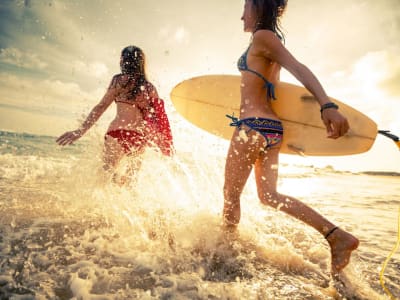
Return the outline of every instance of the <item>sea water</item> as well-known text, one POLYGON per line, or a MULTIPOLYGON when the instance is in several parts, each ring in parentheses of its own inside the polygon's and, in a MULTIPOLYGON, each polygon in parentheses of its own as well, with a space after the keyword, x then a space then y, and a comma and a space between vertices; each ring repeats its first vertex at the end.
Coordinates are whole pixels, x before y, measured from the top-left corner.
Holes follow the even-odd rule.
MULTIPOLYGON (((379 281, 379 274, 385 260, 396 243, 398 210, 400 199, 400 174, 339 172, 331 168, 280 164, 279 191, 297 197, 343 228, 350 231, 360 239, 360 247, 352 256, 350 265, 343 272, 340 284, 330 278, 330 253, 326 241, 313 229, 279 211, 261 205, 257 198, 254 180, 249 180, 242 197, 242 218, 237 234, 230 237, 223 234, 220 228, 223 200, 222 187, 225 149, 204 145, 201 140, 176 147, 176 155, 171 158, 162 157, 159 153, 149 150, 144 153, 140 170, 123 186, 114 183, 102 169, 102 136, 95 133, 72 146, 62 148, 56 145, 54 137, 2 131, 0 135, 0 299, 388 299, 379 281)), ((385 286, 396 297, 400 297, 400 256, 398 252, 390 258, 384 273, 385 286)), ((121 162, 125 167, 135 162, 133 157, 121 162)))

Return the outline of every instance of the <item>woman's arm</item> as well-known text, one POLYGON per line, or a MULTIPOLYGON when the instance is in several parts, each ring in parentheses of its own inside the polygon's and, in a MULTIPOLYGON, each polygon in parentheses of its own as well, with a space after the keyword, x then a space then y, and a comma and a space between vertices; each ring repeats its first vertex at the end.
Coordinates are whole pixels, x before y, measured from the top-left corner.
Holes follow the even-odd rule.
MULTIPOLYGON (((321 107, 327 103, 331 102, 319 81, 314 74, 310 71, 308 67, 298 62, 290 52, 283 46, 281 42, 272 31, 265 30, 261 30, 254 33, 253 45, 256 52, 271 60, 276 62, 287 70, 297 79, 315 96, 321 107)), ((322 119, 327 129, 329 139, 330 138, 337 138, 345 134, 348 130, 349 126, 346 118, 338 112, 336 108, 332 107, 324 109, 321 114, 322 119)))
POLYGON ((115 79, 114 77, 106 93, 98 104, 95 106, 93 108, 85 120, 79 128, 73 131, 69 131, 60 136, 56 141, 58 144, 63 146, 68 145, 74 142, 85 134, 95 123, 110 105, 115 98, 117 92, 117 88, 115 84, 115 79))

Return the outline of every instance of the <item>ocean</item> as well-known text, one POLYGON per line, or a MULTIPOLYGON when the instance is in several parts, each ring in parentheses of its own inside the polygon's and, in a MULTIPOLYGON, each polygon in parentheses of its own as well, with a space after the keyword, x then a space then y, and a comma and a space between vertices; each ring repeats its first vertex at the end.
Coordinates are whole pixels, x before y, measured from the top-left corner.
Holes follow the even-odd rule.
MULTIPOLYGON (((380 272, 398 237, 398 208, 400 204, 400 173, 369 172, 357 173, 317 167, 286 164, 280 164, 279 190, 300 199, 343 228, 350 231, 360 239, 360 245, 338 281, 332 280, 329 273, 330 255, 327 243, 317 232, 283 213, 261 205, 257 199, 254 180, 249 180, 242 198, 242 218, 237 235, 230 240, 220 231, 224 158, 222 151, 217 151, 197 140, 195 144, 179 147, 174 158, 166 158, 151 150, 144 153, 141 169, 125 186, 115 185, 102 170, 102 137, 97 133, 90 134, 75 145, 62 148, 55 144, 55 137, 0 131, 0 299, 264 299, 389 299, 380 282, 380 272)), ((400 255, 397 251, 390 258, 384 271, 384 283, 395 299, 400 297, 400 255)), ((135 161, 129 157, 121 164, 121 171, 135 161)))

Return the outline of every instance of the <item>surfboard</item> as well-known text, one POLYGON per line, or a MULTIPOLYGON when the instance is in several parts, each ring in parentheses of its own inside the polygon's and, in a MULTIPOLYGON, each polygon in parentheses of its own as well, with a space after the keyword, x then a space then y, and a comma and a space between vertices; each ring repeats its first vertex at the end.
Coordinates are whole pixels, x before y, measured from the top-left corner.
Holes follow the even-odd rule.
MULTIPOLYGON (((335 140, 327 138, 326 129, 321 119, 319 103, 305 87, 285 82, 279 82, 276 86, 275 93, 277 99, 271 102, 273 110, 282 121, 284 129, 284 135, 281 149, 281 153, 290 154, 297 154, 313 156, 333 156, 357 154, 368 151, 373 144, 378 132, 376 123, 364 114, 339 100, 331 98, 331 101, 339 105, 339 110, 348 120, 351 128, 346 135, 335 140)), ((213 134, 226 139, 230 139, 235 128, 229 125, 231 120, 225 116, 228 114, 240 117, 240 75, 204 75, 182 81, 173 88, 170 94, 171 100, 177 112, 194 125, 213 134)))

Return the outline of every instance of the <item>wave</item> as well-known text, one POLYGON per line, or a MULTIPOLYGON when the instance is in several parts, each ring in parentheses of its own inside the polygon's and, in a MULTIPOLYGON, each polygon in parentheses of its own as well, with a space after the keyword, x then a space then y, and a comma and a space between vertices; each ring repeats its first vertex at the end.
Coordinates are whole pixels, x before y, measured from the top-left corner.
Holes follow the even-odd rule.
MULTIPOLYGON (((386 194, 397 195, 397 183, 387 178, 372 178, 333 173, 334 169, 282 164, 281 190, 306 198, 308 203, 323 211, 328 216, 339 216, 347 228, 364 237, 367 250, 360 249, 364 259, 352 258, 352 264, 346 269, 350 277, 343 291, 331 288, 329 272, 330 256, 327 246, 316 232, 281 213, 259 204, 254 181, 249 182, 242 194, 243 215, 238 234, 227 239, 219 227, 223 200, 223 184, 224 157, 190 144, 186 153, 180 149, 173 158, 165 158, 158 153, 144 152, 141 169, 124 187, 114 184, 102 169, 102 139, 94 133, 73 147, 58 147, 53 137, 24 133, 0 132, 0 255, 3 259, 0 277, 0 298, 105 299, 336 299, 354 290, 368 296, 355 298, 350 294, 349 299, 382 299, 375 291, 374 272, 384 258, 381 252, 389 248, 390 224, 381 224, 393 210, 396 196, 387 203, 376 201, 387 201, 386 194), (359 225, 360 220, 359 216, 368 221, 359 225), (349 193, 348 185, 352 186, 352 194, 349 193)), ((394 260, 395 268, 389 266, 386 275, 388 285, 399 285, 396 273, 399 260, 394 260)), ((135 162, 127 158, 120 168, 122 173, 135 162)))
MULTIPOLYGON (((17 132, 0 130, 0 154, 6 154, 36 156, 57 156, 68 154, 78 155, 89 150, 97 153, 99 149, 93 149, 93 147, 101 148, 102 139, 96 134, 92 134, 88 142, 87 137, 67 147, 60 148, 55 142, 57 137, 53 136, 36 134, 24 132, 17 132)), ((358 175, 381 176, 399 177, 400 173, 391 171, 365 171, 357 172, 342 170, 337 170, 332 166, 328 165, 324 167, 317 167, 313 165, 308 165, 280 163, 281 176, 288 177, 304 177, 316 175, 327 175, 331 174, 344 175, 358 175)), ((181 153, 186 153, 191 156, 191 151, 181 151, 181 153)), ((219 159, 224 160, 224 155, 219 159)))
POLYGON ((0 137, 6 138, 9 137, 17 138, 32 139, 39 139, 37 138, 46 139, 55 139, 55 137, 53 136, 43 135, 39 135, 31 133, 23 132, 4 131, 0 131, 0 137))
POLYGON ((4 131, 0 131, 0 155, 9 154, 17 156, 37 156, 44 157, 65 155, 65 153, 74 154, 78 154, 82 152, 85 147, 85 141, 81 141, 69 147, 61 149, 56 143, 56 137, 52 136, 35 134, 23 132, 4 131))

